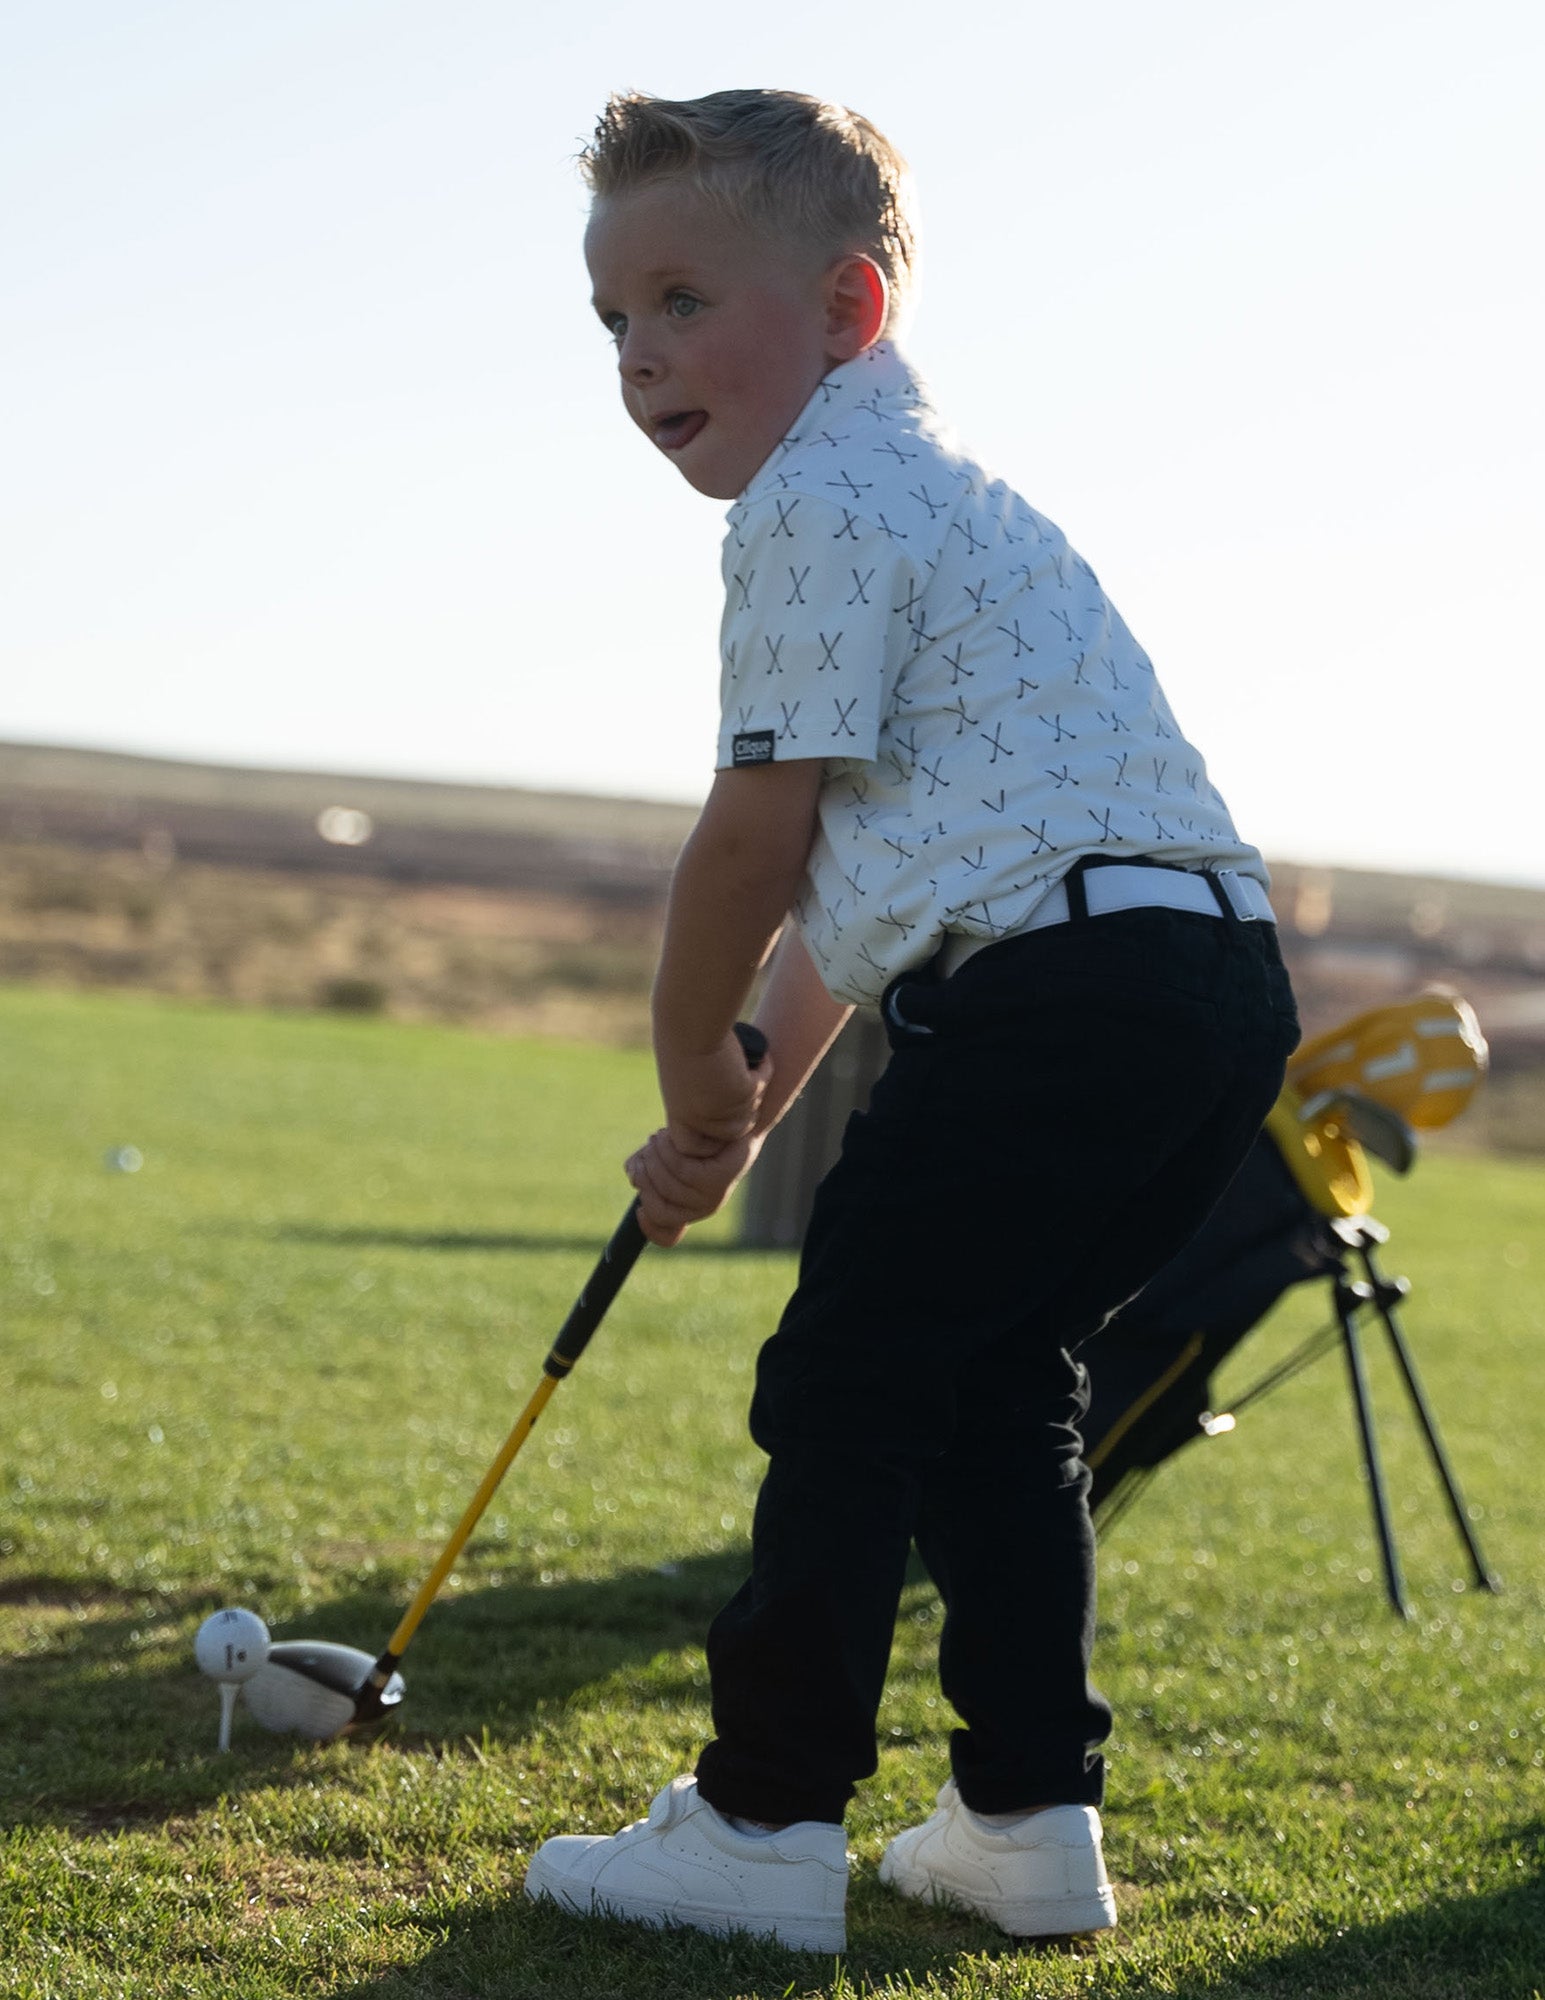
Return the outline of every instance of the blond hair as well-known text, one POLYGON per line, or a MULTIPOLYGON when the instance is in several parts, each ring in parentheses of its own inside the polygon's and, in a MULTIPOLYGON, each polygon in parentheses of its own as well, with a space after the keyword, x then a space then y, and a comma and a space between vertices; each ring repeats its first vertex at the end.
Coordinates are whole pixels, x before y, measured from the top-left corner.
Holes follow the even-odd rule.
POLYGON ((766 89, 726 90, 682 102, 630 91, 612 94, 579 161, 582 175, 597 201, 678 176, 711 198, 738 221, 768 230, 824 258, 859 253, 870 257, 886 277, 891 302, 885 332, 901 317, 915 284, 917 254, 915 202, 907 163, 878 129, 856 112, 800 93, 766 89))

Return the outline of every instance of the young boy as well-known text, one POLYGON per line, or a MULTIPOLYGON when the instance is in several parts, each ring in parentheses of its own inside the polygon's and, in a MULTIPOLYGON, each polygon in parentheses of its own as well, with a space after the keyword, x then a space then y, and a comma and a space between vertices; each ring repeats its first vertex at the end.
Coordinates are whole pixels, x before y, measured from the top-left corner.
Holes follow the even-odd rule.
POLYGON ((905 164, 862 117, 794 93, 735 90, 690 102, 614 97, 583 163, 595 198, 585 245, 597 312, 616 342, 626 411, 697 490, 730 506, 718 776, 675 871, 653 1007, 664 1125, 627 1163, 647 1235, 665 1245, 719 1207, 856 1003, 881 1003, 893 1057, 819 1193, 792 1301, 761 1355, 750 1426, 770 1460, 754 1519, 751 1576, 709 1632, 715 1739, 637 1824, 610 1838, 558 1837, 533 1857, 526 1890, 573 1908, 840 1950, 847 1865, 841 1820, 856 1783, 875 1770, 874 1728, 910 1546, 918 1548, 944 1603, 940 1682, 962 1721, 935 1815, 891 1842, 879 1872, 902 1895, 964 1903, 1018 1936, 1094 1931, 1116 1921, 1099 1845, 1107 1705, 1088 1680, 1096 1574, 1079 1433, 1086 1386, 1072 1351, 1194 1234, 1259 1130, 1298 1032, 1256 850, 1241 840, 1141 649, 1057 529, 955 447, 892 339, 911 284, 915 248, 905 164), (776 939, 759 1022, 771 1054, 749 1072, 731 1029, 776 939))

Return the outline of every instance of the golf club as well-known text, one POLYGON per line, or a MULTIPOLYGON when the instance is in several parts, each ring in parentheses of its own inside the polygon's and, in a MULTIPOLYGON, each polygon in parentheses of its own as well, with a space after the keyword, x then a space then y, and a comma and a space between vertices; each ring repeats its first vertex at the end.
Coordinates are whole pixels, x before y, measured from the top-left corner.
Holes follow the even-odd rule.
MULTIPOLYGON (((561 1380, 571 1372, 645 1246, 635 1201, 627 1210, 574 1303, 543 1364, 542 1376, 458 1523, 383 1650, 376 1658, 359 1648, 316 1640, 283 1641, 270 1645, 262 1665, 246 1679, 241 1689, 252 1715, 265 1729, 327 1741, 351 1728, 379 1721, 399 1708, 407 1690, 398 1666, 406 1649, 493 1496, 561 1380)), ((734 1031, 751 1069, 757 1068, 767 1051, 766 1037, 746 1023, 736 1023, 734 1031)))

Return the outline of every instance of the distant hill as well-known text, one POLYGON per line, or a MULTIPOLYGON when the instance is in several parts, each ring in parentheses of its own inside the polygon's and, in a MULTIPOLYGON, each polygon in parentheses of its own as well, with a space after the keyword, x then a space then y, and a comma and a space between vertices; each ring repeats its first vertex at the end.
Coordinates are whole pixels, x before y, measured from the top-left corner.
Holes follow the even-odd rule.
POLYGON ((679 840, 694 821, 694 806, 543 791, 506 786, 219 765, 109 751, 0 742, 0 799, 39 796, 108 797, 170 807, 200 805, 312 814, 333 803, 349 803, 380 817, 412 824, 582 837, 597 831, 642 841, 679 840))
POLYGON ((690 806, 543 792, 516 788, 310 772, 268 771, 59 747, 0 744, 0 838, 51 841, 94 848, 146 850, 187 860, 422 882, 488 886, 507 884, 621 899, 656 896, 696 813, 690 806), (319 816, 338 807, 369 816, 371 835, 356 847, 328 842, 318 830, 319 816))
MULTIPOLYGON (((265 1004, 304 1004, 312 992, 373 994, 392 1012, 517 1024, 531 1020, 535 995, 565 985, 630 1033, 642 1031, 649 970, 671 864, 695 816, 690 806, 503 787, 325 773, 258 770, 59 747, 0 744, 0 976, 151 986, 265 1004)), ((1476 1003, 1501 1068, 1545 1064, 1545 889, 1275 860, 1274 897, 1305 1023, 1312 1032, 1357 1009, 1438 981, 1458 987, 1476 1003)))

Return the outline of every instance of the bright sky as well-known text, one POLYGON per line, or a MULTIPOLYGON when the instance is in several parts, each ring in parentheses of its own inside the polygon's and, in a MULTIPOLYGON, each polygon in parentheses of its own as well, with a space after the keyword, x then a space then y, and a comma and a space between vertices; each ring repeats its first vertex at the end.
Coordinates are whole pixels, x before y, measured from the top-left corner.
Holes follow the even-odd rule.
POLYGON ((908 348, 967 441, 1069 532, 1145 646, 1247 835, 1275 855, 1544 881, 1539 553, 1545 545, 1541 216, 1545 10, 1534 0, 1019 0, 1017 4, 727 7, 719 0, 543 7, 506 0, 13 0, 0 21, 0 312, 6 351, 0 374, 0 736, 243 762, 470 778, 642 796, 701 797, 713 758, 721 507, 692 493, 622 417, 608 343, 590 313, 579 244, 585 201, 571 163, 609 87, 679 94, 760 82, 824 93, 865 111, 910 155, 924 197, 925 295, 908 348))

